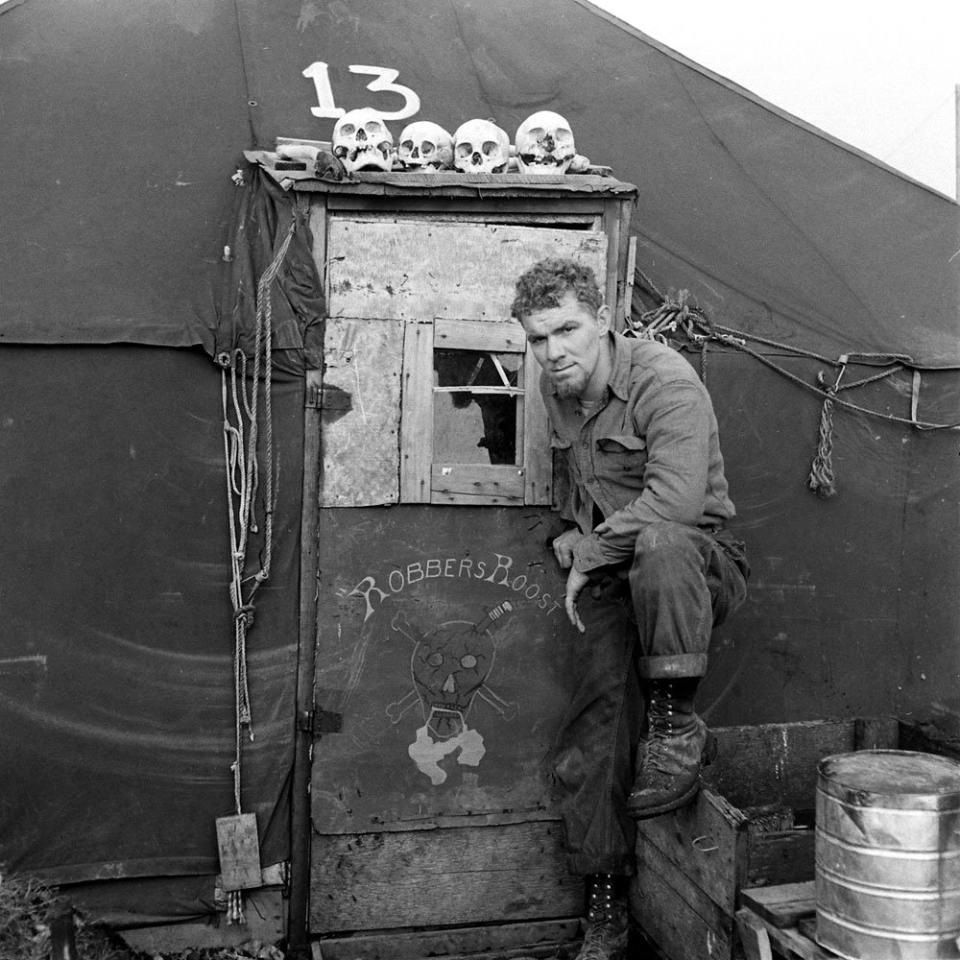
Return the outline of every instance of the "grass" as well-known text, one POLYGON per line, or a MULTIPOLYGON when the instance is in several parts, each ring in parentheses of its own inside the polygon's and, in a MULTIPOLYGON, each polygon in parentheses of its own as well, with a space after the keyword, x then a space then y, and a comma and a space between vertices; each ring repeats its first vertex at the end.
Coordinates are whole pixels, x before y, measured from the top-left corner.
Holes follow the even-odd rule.
MULTIPOLYGON (((57 889, 29 876, 0 875, 0 960, 50 960, 52 945, 51 929, 54 920, 62 908, 57 889)), ((77 960, 245 960, 250 957, 265 960, 283 960, 283 955, 275 948, 264 947, 252 953, 235 947, 219 949, 190 949, 173 954, 144 953, 130 949, 112 930, 102 926, 87 924, 74 915, 74 936, 77 960)))

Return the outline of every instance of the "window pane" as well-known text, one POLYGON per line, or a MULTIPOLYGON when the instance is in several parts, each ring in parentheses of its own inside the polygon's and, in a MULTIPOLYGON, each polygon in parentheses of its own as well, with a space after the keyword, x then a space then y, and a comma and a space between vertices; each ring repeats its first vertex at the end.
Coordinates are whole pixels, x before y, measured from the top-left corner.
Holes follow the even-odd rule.
POLYGON ((435 384, 439 388, 463 386, 463 391, 440 390, 434 393, 434 461, 455 463, 516 464, 518 396, 503 391, 517 388, 522 359, 519 354, 499 354, 462 350, 436 350, 434 354, 435 384))

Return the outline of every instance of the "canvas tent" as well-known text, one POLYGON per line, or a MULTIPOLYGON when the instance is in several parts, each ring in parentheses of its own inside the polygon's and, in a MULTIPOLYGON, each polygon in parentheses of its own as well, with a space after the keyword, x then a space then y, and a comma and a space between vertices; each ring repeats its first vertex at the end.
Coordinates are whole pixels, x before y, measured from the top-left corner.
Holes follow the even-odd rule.
MULTIPOLYGON (((330 139, 333 106, 409 109, 451 128, 466 118, 489 115, 510 132, 534 109, 553 108, 570 119, 580 151, 639 188, 632 222, 639 269, 662 291, 683 288, 713 321, 751 337, 755 351, 809 384, 840 355, 872 357, 849 378, 866 378, 878 357, 900 357, 900 372, 856 390, 857 404, 880 414, 943 424, 958 419, 960 223, 957 204, 823 134, 579 0, 448 0, 254 3, 27 0, 0 5, 0 83, 5 131, 0 205, 4 234, 0 319, 3 528, 9 532, 0 587, 0 732, 4 787, 0 800, 0 864, 84 885, 89 900, 113 918, 137 921, 205 915, 217 862, 212 820, 231 811, 234 738, 233 641, 218 353, 250 343, 250 303, 234 312, 238 276, 247 290, 277 244, 270 217, 290 212, 283 191, 253 196, 243 149, 272 147, 276 136, 330 139), (261 234, 237 249, 237 219, 259 202, 261 234)), ((916 713, 953 700, 958 671, 957 434, 837 408, 833 456, 840 495, 820 501, 805 488, 823 400, 733 345, 708 354, 708 368, 740 519, 755 562, 750 606, 719 642, 707 694, 709 720, 741 723, 882 712, 916 713)), ((244 802, 261 820, 261 863, 288 861, 302 631, 300 545, 304 369, 318 362, 311 343, 324 308, 308 277, 290 270, 277 293, 273 405, 278 481, 272 575, 258 595, 248 659, 255 740, 245 745, 244 802)))

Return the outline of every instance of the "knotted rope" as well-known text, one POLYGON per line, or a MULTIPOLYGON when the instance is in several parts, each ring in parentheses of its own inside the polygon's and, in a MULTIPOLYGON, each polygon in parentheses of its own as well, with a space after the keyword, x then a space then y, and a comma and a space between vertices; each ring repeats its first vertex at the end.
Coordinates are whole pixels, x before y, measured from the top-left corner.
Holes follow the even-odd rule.
POLYGON ((701 379, 706 383, 707 341, 714 341, 747 354, 802 388, 818 395, 822 400, 817 449, 808 479, 808 487, 824 500, 837 493, 832 461, 835 406, 921 430, 960 430, 960 422, 948 423, 929 422, 918 419, 920 370, 913 370, 910 418, 883 413, 837 397, 840 391, 852 389, 890 376, 911 365, 911 359, 907 356, 868 353, 842 354, 836 361, 815 352, 712 323, 701 308, 690 304, 688 291, 662 293, 639 269, 635 271, 636 287, 644 289, 657 300, 658 306, 650 311, 631 311, 626 333, 635 337, 669 343, 667 334, 680 333, 690 342, 700 346, 701 379), (747 345, 748 340, 790 354, 833 365, 839 371, 831 386, 822 371, 817 374, 817 385, 809 383, 747 345), (854 362, 884 362, 885 370, 843 386, 840 382, 847 365, 854 362))
POLYGON ((218 355, 217 361, 221 368, 221 398, 231 571, 229 591, 234 617, 235 755, 232 765, 236 813, 241 814, 242 754, 243 731, 246 727, 250 741, 254 739, 247 664, 247 635, 254 622, 255 608, 253 598, 260 585, 269 579, 272 559, 274 500, 274 462, 272 408, 272 344, 273 334, 271 289, 288 251, 296 221, 292 221, 272 261, 258 280, 252 363, 241 348, 218 355), (263 381, 265 438, 264 445, 264 528, 259 570, 244 580, 250 535, 259 533, 255 509, 260 480, 259 445, 259 398, 261 377, 263 381))

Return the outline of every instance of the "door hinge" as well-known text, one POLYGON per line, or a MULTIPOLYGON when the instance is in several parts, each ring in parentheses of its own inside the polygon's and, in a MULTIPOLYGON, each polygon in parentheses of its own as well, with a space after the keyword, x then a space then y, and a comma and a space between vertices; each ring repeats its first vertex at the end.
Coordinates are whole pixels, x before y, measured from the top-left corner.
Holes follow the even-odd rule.
POLYGON ((306 409, 320 409, 322 406, 322 393, 321 384, 317 383, 307 383, 306 388, 304 405, 306 409))
POLYGON ((342 714, 316 707, 310 711, 303 711, 300 716, 300 730, 311 735, 315 740, 326 734, 340 733, 342 729, 342 714))

